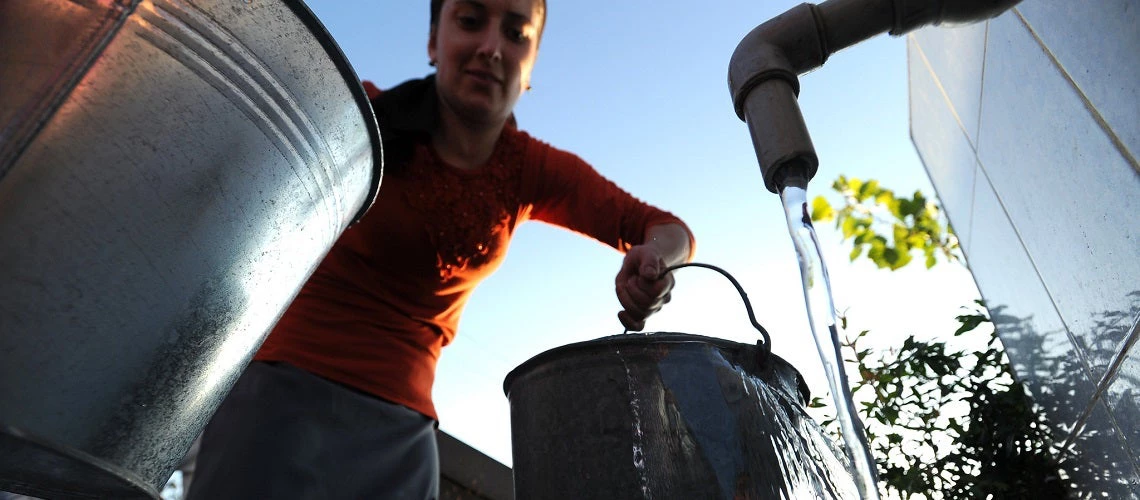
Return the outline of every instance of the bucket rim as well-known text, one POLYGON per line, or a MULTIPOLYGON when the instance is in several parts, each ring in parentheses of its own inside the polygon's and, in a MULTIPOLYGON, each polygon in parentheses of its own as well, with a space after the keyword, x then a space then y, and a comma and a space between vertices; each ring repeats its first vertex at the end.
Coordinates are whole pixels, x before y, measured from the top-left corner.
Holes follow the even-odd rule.
POLYGON ((350 226, 358 222, 373 205, 378 195, 383 175, 383 146, 375 113, 362 82, 346 56, 331 34, 320 20, 302 0, 283 0, 283 2, 309 31, 325 51, 343 78, 354 98, 365 122, 372 148, 373 166, 369 190, 361 207, 349 222, 350 226))
MULTIPOLYGON (((584 350, 598 345, 621 346, 628 346, 652 344, 683 344, 687 343, 712 345, 719 348, 731 350, 748 349, 757 349, 755 345, 742 343, 721 338, 678 332, 647 332, 611 335, 584 341, 567 344, 552 348, 533 356, 510 371, 503 380, 503 394, 510 398, 510 389, 516 379, 540 365, 574 351, 584 350)), ((792 364, 770 352, 766 358, 769 365, 768 370, 780 369, 789 371, 795 377, 797 389, 805 401, 810 401, 810 392, 802 375, 792 364)))
MULTIPOLYGON (((119 480, 123 486, 134 489, 135 491, 152 499, 158 499, 162 497, 158 490, 133 471, 73 447, 56 443, 11 425, 0 424, 0 435, 6 435, 36 447, 42 452, 51 454, 87 465, 119 480)), ((52 494, 77 495, 77 492, 65 492, 57 490, 50 490, 39 489, 30 493, 37 495, 52 494)))

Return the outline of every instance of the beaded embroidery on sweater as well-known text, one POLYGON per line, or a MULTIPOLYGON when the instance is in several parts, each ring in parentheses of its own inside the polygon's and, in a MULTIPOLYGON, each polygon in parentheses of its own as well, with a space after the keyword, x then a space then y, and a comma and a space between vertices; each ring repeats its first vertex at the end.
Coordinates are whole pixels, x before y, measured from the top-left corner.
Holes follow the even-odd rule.
POLYGON ((426 162, 412 162, 412 167, 408 173, 411 181, 417 188, 404 193, 409 205, 425 214, 425 230, 437 251, 436 264, 441 282, 447 281, 457 272, 487 264, 488 256, 501 239, 499 235, 513 226, 520 205, 519 196, 524 143, 522 134, 505 129, 487 163, 468 172, 446 164, 427 144, 418 144, 416 154, 431 159, 426 162))

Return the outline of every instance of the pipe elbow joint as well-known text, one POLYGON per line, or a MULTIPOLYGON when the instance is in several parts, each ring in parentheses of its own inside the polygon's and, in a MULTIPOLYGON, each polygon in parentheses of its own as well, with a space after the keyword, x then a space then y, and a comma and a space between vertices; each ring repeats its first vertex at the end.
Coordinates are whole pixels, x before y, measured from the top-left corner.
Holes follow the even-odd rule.
POLYGON ((799 90, 798 75, 822 65, 828 55, 825 39, 821 34, 823 27, 815 5, 803 3, 756 27, 743 38, 734 51, 729 64, 728 80, 730 91, 737 114, 743 120, 743 104, 752 89, 770 79, 780 79, 788 82, 798 97, 799 90))
POLYGON ((730 62, 728 82, 736 114, 742 121, 746 121, 745 101, 752 90, 769 80, 776 79, 786 81, 791 87, 797 97, 800 89, 798 78, 780 47, 764 41, 752 42, 746 37, 734 52, 730 62))
POLYGON ((888 30, 895 36, 929 24, 977 22, 994 17, 1016 4, 1021 0, 829 0, 819 6, 807 3, 801 4, 756 27, 743 38, 734 51, 729 63, 728 84, 735 112, 748 126, 766 187, 775 194, 788 182, 806 181, 815 174, 819 163, 798 105, 799 87, 798 75, 822 66, 830 54, 888 30))
POLYGON ((765 185, 772 193, 778 193, 787 165, 797 165, 809 178, 815 172, 818 161, 797 102, 800 87, 798 75, 822 65, 827 55, 825 36, 821 36, 823 26, 815 5, 805 3, 793 8, 755 28, 742 39, 731 57, 728 74, 729 89, 737 116, 748 125, 765 185))

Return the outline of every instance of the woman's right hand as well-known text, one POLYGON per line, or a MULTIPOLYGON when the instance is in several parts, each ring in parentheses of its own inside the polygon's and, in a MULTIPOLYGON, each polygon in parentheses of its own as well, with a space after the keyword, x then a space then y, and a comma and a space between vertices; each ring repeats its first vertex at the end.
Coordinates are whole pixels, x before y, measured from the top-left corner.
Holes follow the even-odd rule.
POLYGON ((662 275, 666 268, 666 261, 657 248, 651 245, 640 245, 631 248, 626 254, 615 281, 615 290, 619 301, 624 309, 618 313, 619 320, 628 331, 640 331, 644 329, 646 319, 661 309, 665 303, 670 302, 674 279, 671 273, 662 275))

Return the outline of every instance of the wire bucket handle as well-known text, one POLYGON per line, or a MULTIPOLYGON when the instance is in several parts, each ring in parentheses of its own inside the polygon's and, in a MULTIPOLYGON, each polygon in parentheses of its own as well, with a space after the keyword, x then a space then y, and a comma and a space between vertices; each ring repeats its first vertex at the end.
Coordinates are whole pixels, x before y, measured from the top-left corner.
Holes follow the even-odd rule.
POLYGON ((669 266, 661 273, 661 277, 675 270, 687 267, 698 267, 713 270, 720 274, 729 280, 736 289, 740 296, 745 306, 750 321, 752 325, 762 336, 762 340, 757 342, 757 361, 760 366, 765 366, 771 351, 771 341, 770 336, 766 329, 757 321, 753 308, 741 284, 729 273, 723 269, 713 265, 702 263, 691 262, 669 266))

